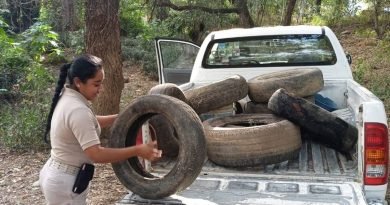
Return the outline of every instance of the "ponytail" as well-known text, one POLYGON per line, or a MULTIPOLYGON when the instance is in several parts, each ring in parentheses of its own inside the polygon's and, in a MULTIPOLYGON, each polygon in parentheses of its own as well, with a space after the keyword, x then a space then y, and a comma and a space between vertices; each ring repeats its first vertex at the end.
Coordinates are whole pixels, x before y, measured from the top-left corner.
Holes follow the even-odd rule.
POLYGON ((66 81, 66 79, 68 75, 68 71, 71 66, 71 64, 64 64, 60 69, 60 73, 58 82, 56 87, 54 96, 53 96, 51 105, 47 120, 46 128, 44 136, 44 141, 47 143, 49 143, 48 138, 47 136, 50 131, 51 126, 51 122, 54 110, 60 98, 60 95, 66 81))

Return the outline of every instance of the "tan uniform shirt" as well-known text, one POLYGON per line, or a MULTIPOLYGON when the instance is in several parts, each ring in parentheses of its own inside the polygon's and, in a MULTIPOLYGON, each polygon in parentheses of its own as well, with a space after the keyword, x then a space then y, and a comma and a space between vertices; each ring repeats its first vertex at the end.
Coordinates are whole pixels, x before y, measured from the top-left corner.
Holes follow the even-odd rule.
POLYGON ((83 151, 89 147, 100 143, 99 136, 101 132, 101 129, 95 115, 92 111, 88 100, 78 92, 72 89, 65 87, 62 95, 54 111, 51 123, 51 127, 50 136, 52 149, 51 150, 51 157, 55 160, 71 165, 79 167, 84 163, 92 163, 92 162, 83 151))

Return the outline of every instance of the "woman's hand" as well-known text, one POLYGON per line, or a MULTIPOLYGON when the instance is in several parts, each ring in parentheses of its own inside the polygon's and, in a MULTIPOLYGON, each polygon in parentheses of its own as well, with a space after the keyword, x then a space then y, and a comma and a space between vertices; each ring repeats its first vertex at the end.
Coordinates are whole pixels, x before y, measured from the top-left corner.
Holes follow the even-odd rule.
POLYGON ((132 157, 138 156, 150 161, 156 160, 156 159, 161 157, 162 151, 156 148, 158 142, 152 141, 146 144, 142 144, 123 148, 106 148, 99 145, 101 144, 91 146, 84 150, 85 154, 95 163, 111 163, 126 160, 132 157))
POLYGON ((162 151, 157 149, 157 142, 155 141, 150 141, 149 143, 145 144, 137 145, 139 150, 137 155, 142 158, 146 159, 150 161, 152 161, 156 160, 156 159, 161 157, 162 153, 162 151))

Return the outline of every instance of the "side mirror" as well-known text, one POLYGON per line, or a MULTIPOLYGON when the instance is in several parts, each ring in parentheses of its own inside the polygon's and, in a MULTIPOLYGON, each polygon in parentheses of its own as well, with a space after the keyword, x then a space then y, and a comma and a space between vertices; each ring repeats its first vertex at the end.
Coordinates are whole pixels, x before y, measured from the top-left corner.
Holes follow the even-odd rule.
POLYGON ((350 65, 352 64, 352 57, 348 52, 346 55, 347 60, 350 65))

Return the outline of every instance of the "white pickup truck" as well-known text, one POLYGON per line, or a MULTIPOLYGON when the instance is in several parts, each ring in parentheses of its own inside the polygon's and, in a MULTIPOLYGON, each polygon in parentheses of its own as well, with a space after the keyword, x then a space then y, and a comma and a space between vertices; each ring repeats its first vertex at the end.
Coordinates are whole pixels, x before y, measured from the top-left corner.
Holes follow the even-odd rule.
MULTIPOLYGON (((243 76, 247 80, 259 75, 289 69, 297 69, 307 67, 317 67, 322 71, 324 79, 324 88, 318 93, 332 100, 340 111, 337 115, 358 128, 358 137, 357 144, 350 159, 330 148, 317 143, 304 141, 298 158, 280 163, 248 168, 228 168, 206 161, 200 175, 190 187, 167 200, 148 201, 148 203, 167 204, 270 204, 282 205, 325 204, 355 205, 366 204, 387 204, 385 198, 388 180, 388 136, 387 119, 383 103, 371 92, 354 81, 350 67, 351 59, 344 51, 336 36, 328 27, 312 26, 293 26, 263 27, 247 29, 232 29, 212 32, 206 37, 201 46, 185 41, 174 39, 156 38, 156 51, 159 69, 160 83, 176 83, 184 91, 222 80, 236 74, 243 76)), ((138 198, 130 195, 121 202, 137 203, 138 198)))

